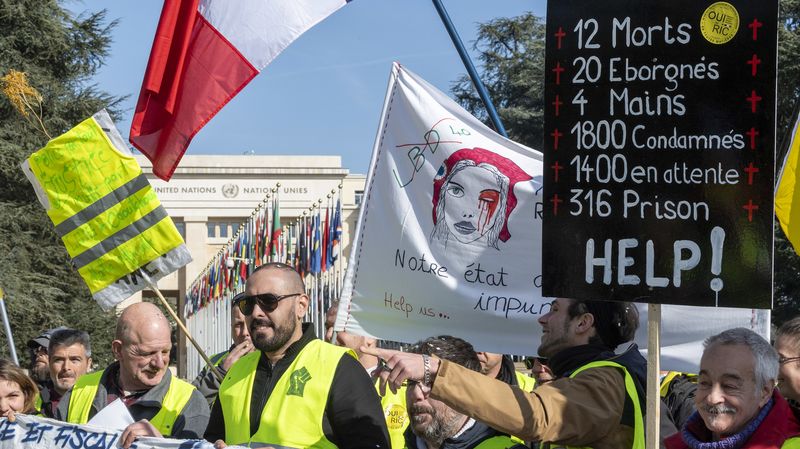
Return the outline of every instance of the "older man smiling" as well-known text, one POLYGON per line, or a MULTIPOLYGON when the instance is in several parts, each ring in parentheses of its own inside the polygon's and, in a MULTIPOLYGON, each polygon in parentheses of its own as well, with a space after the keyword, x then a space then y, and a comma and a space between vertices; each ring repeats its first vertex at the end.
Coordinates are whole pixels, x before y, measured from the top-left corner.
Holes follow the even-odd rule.
POLYGON ((786 401, 775 388, 778 371, 778 355, 768 342, 752 331, 742 328, 728 330, 707 339, 700 365, 700 371, 695 401, 697 412, 689 418, 682 432, 676 433, 665 440, 666 449, 737 449, 800 448, 800 426, 786 401))

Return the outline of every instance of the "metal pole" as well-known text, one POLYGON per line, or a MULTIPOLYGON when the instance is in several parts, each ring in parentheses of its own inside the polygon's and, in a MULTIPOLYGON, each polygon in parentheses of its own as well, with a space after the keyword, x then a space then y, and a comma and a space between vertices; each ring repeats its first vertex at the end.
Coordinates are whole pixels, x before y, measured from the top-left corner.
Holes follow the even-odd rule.
POLYGON ((4 293, 1 287, 0 289, 0 312, 2 315, 2 317, 11 357, 15 365, 20 366, 18 360, 12 333, 9 322, 5 305, 4 297, 4 293))
POLYGON ((463 62, 474 85, 477 90, 479 95, 483 102, 496 131, 503 136, 507 138, 508 136, 485 87, 480 78, 457 32, 450 19, 448 14, 440 0, 433 0, 434 5, 463 62))

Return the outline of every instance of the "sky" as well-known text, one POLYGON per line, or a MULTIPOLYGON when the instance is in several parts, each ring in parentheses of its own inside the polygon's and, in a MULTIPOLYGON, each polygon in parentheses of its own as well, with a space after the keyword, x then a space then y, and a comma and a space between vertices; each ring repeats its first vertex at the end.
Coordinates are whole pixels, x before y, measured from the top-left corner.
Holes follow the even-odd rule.
MULTIPOLYGON (((367 174, 392 62, 396 60, 447 94, 452 83, 466 72, 431 0, 354 0, 304 34, 290 46, 225 107, 197 134, 187 150, 186 155, 230 154, 238 155, 250 152, 260 155, 342 155, 342 165, 353 173, 367 174)), ((113 41, 105 64, 91 80, 102 90, 117 96, 129 95, 123 106, 123 119, 116 124, 126 140, 163 2, 155 0, 71 0, 64 5, 76 14, 106 9, 108 20, 119 19, 119 24, 112 31, 113 41)), ((530 11, 539 16, 546 14, 546 0, 443 0, 451 19, 478 66, 477 53, 472 50, 478 24, 499 17, 515 17, 530 11)))

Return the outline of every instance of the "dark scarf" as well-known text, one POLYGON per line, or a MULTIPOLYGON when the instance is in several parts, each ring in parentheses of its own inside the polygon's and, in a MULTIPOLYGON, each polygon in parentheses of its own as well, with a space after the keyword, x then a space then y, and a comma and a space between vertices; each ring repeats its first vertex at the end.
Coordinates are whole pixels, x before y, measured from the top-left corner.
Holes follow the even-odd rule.
POLYGON ((761 424, 773 406, 774 399, 770 399, 768 403, 762 408, 757 416, 740 432, 725 438, 717 441, 701 442, 690 429, 703 429, 698 433, 708 432, 698 412, 694 412, 685 425, 681 435, 685 443, 692 449, 736 449, 742 447, 761 424))
POLYGON ((588 363, 599 360, 606 360, 614 358, 615 354, 606 347, 598 344, 588 344, 568 348, 559 352, 549 359, 548 365, 557 378, 567 377, 578 368, 588 363))

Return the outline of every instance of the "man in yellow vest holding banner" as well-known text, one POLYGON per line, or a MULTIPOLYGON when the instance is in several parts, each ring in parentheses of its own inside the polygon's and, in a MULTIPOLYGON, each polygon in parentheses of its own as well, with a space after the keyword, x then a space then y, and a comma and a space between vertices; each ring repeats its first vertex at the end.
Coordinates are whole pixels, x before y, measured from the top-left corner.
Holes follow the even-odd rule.
POLYGON ((429 390, 429 395, 457 411, 508 434, 515 435, 527 441, 542 442, 549 448, 644 449, 644 426, 646 362, 634 344, 620 356, 613 352, 620 344, 631 341, 638 326, 638 312, 632 303, 576 300, 559 298, 552 303, 550 311, 539 318, 543 333, 538 353, 546 358, 557 379, 528 392, 439 358, 382 349, 361 348, 385 360, 390 370, 381 372, 382 381, 397 389, 406 380, 419 382, 429 390))
POLYGON ((78 379, 73 388, 64 395, 56 412, 56 418, 72 423, 83 424, 114 400, 119 399, 125 404, 135 421, 123 431, 120 440, 122 447, 128 448, 138 436, 170 437, 182 439, 196 439, 201 438, 209 420, 209 410, 206 400, 192 385, 173 376, 168 368, 171 345, 169 322, 154 304, 142 302, 130 306, 123 311, 118 320, 112 351, 117 361, 102 371, 84 375, 78 379))
POLYGON ((315 337, 312 325, 301 324, 310 304, 302 279, 292 267, 281 263, 269 263, 258 267, 247 280, 245 296, 238 304, 245 316, 253 344, 258 350, 243 357, 228 370, 212 409, 210 423, 204 437, 220 448, 230 445, 268 446, 288 448, 389 448, 389 439, 379 399, 371 380, 350 349, 334 346, 315 337))

